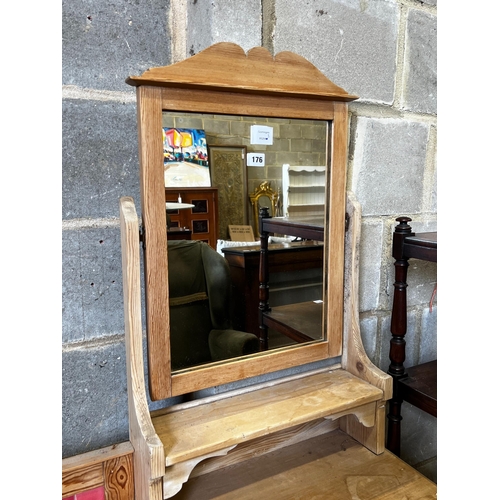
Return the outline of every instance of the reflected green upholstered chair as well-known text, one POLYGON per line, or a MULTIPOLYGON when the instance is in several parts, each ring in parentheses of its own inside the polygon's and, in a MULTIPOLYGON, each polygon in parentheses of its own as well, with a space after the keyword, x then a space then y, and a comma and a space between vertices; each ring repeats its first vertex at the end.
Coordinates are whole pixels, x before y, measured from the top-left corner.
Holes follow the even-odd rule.
POLYGON ((168 242, 171 358, 172 371, 211 362, 227 359, 258 352, 259 344, 257 335, 232 329, 231 316, 231 285, 230 272, 226 259, 203 241, 174 240, 168 242))

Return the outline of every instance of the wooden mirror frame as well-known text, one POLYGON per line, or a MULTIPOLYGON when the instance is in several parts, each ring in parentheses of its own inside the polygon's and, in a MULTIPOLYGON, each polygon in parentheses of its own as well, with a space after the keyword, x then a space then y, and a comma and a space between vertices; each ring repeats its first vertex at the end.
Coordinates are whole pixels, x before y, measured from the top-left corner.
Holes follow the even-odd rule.
POLYGON ((343 280, 347 149, 348 145, 348 102, 357 98, 333 83, 305 58, 291 52, 282 52, 273 57, 265 48, 256 47, 246 52, 236 44, 223 42, 216 44, 181 62, 168 66, 149 69, 141 75, 127 78, 126 83, 136 87, 139 147, 146 311, 149 387, 151 400, 158 400, 338 356, 342 353, 344 290, 343 280), (325 220, 325 260, 328 264, 325 280, 327 318, 326 323, 326 340, 200 366, 172 373, 170 365, 168 267, 162 135, 162 111, 190 112, 284 118, 326 120, 329 124, 327 197, 329 201, 329 213, 325 220))

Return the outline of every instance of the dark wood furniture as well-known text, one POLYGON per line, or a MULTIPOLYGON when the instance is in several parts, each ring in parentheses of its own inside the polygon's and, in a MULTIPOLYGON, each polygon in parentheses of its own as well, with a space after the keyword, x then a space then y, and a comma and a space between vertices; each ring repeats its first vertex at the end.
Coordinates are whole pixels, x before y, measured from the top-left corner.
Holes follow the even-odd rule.
POLYGON ((323 335, 323 302, 308 301, 304 302, 291 304, 270 308, 270 310, 264 314, 264 324, 268 329, 270 328, 284 334, 291 339, 298 343, 307 342, 314 340, 321 340, 323 335))
POLYGON ((401 414, 401 404, 406 401, 437 418, 437 360, 425 363, 406 369, 404 365, 405 357, 405 336, 407 328, 407 281, 408 259, 413 258, 428 261, 437 262, 437 232, 413 233, 410 225, 411 219, 407 217, 400 217, 396 219, 399 223, 396 227, 393 234, 393 256, 395 260, 395 271, 394 294, 391 322, 390 363, 388 372, 393 378, 393 398, 389 401, 387 448, 396 455, 400 456, 401 414))
POLYGON ((269 304, 269 257, 268 238, 270 234, 283 234, 320 242, 324 241, 324 217, 303 218, 299 219, 283 217, 271 217, 267 207, 261 207, 259 213, 259 227, 261 247, 259 273, 259 304, 258 308, 259 316, 259 338, 262 350, 268 350, 268 329, 272 328, 297 342, 307 342, 321 339, 323 332, 323 303, 318 304, 311 301, 306 303, 285 305, 271 308, 269 304))
POLYGON ((192 232, 190 229, 182 227, 173 227, 168 229, 167 230, 167 240, 191 240, 192 232))
MULTIPOLYGON (((175 210, 167 210, 170 217, 170 230, 177 228, 186 228, 191 231, 190 239, 195 240, 202 240, 209 244, 212 248, 216 249, 217 245, 218 223, 218 192, 217 188, 171 188, 165 187, 165 202, 178 202, 179 196, 183 203, 189 203, 195 206, 189 209, 175 210)), ((188 239, 188 238, 173 237, 172 239, 188 239)), ((167 238, 174 234, 171 232, 167 234, 167 238)))
MULTIPOLYGON (((233 303, 234 307, 233 324, 235 329, 260 335, 260 324, 258 312, 259 300, 259 278, 260 246, 256 242, 256 245, 241 247, 229 247, 221 249, 230 267, 233 292, 233 303)), ((323 267, 323 245, 312 242, 298 242, 289 244, 275 243, 268 245, 268 264, 270 273, 299 271, 323 267)))

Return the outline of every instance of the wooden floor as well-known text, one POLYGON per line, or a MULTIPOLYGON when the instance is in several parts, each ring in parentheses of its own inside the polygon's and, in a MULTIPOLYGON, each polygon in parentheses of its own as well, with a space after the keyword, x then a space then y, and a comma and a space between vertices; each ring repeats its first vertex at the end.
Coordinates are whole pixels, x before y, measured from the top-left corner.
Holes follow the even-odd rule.
POLYGON ((302 500, 425 500, 436 499, 436 485, 394 455, 387 451, 377 456, 362 446, 340 430, 334 431, 281 449, 211 473, 190 479, 173 499, 207 500, 211 499, 260 500, 293 499, 302 500))

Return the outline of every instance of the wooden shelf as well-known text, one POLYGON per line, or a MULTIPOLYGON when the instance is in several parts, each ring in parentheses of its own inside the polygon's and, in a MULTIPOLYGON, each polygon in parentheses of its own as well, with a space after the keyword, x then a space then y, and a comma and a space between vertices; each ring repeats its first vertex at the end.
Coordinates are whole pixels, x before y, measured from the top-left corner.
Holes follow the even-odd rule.
POLYGON ((404 239, 403 248, 404 255, 408 258, 414 258, 427 261, 437 262, 437 232, 428 232, 424 233, 418 233, 412 236, 409 236, 404 239))
POLYGON ((290 207, 288 208, 299 207, 305 207, 324 206, 324 204, 316 203, 312 203, 298 204, 292 203, 288 205, 290 207))
POLYGON ((318 241, 324 241, 324 217, 301 217, 296 219, 289 217, 273 217, 271 218, 263 218, 262 223, 263 227, 262 230, 268 233, 285 234, 292 236, 318 241))
POLYGON ((406 369, 407 377, 399 380, 399 383, 402 388, 402 396, 405 401, 419 408, 436 417, 437 417, 437 360, 415 366, 406 369))
POLYGON ((327 372, 307 376, 265 388, 190 407, 181 406, 171 408, 166 414, 162 411, 152 413, 152 422, 158 436, 165 447, 166 467, 200 457, 206 457, 243 442, 324 417, 336 418, 348 414, 354 414, 367 425, 373 425, 376 411, 376 402, 382 399, 383 395, 381 390, 341 369, 335 369, 327 372))
POLYGON ((318 215, 323 214, 326 197, 326 166, 292 166, 288 164, 284 164, 282 168, 283 208, 285 215, 291 216, 293 212, 297 212, 301 208, 306 208, 313 209, 318 215))

